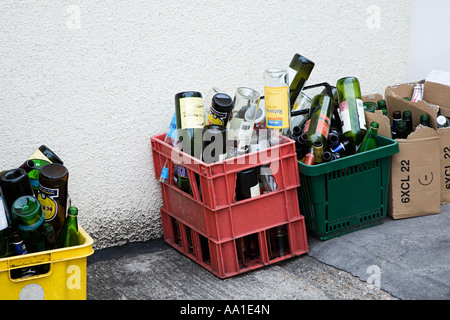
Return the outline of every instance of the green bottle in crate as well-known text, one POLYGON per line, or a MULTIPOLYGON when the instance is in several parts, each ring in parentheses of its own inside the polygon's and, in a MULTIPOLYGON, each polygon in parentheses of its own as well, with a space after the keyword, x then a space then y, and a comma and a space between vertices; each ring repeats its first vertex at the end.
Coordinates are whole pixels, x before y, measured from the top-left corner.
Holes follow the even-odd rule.
POLYGON ((365 115, 363 102, 361 98, 361 92, 359 80, 354 77, 346 77, 337 81, 337 86, 339 105, 339 113, 342 124, 342 131, 346 140, 350 141, 354 148, 360 145, 367 132, 365 115))
POLYGON ((78 218, 78 208, 73 206, 68 209, 68 213, 63 227, 58 237, 57 242, 57 247, 62 248, 80 245, 77 216, 78 218))

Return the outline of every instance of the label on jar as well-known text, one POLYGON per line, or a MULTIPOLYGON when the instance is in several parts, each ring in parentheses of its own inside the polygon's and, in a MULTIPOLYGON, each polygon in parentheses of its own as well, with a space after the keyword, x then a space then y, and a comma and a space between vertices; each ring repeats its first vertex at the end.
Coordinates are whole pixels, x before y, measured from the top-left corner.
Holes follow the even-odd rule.
POLYGON ((288 87, 287 86, 283 87, 265 87, 265 97, 266 119, 266 126, 270 129, 284 129, 289 128, 289 100, 288 87))
POLYGON ((55 189, 47 188, 43 186, 40 184, 39 186, 39 190, 38 199, 41 205, 42 212, 45 217, 45 221, 50 221, 54 219, 56 216, 58 212, 58 204, 56 200, 54 199, 59 197, 59 189, 55 189))
POLYGON ((204 126, 204 116, 203 103, 203 99, 199 97, 194 97, 192 98, 186 98, 180 99, 180 105, 181 129, 202 129, 204 126))

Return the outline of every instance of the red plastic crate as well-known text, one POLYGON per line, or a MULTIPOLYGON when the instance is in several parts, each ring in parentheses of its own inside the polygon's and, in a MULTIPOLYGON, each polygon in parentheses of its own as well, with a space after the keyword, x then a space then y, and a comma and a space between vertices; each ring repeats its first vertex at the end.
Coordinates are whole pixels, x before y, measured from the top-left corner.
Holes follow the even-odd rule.
POLYGON ((179 220, 184 221, 212 240, 219 241, 235 239, 274 226, 286 224, 301 217, 299 210, 297 189, 300 185, 294 141, 283 137, 280 144, 264 151, 226 160, 222 162, 209 165, 186 154, 182 154, 184 162, 172 157, 173 147, 164 142, 165 134, 151 138, 155 175, 158 179, 167 160, 169 171, 169 183, 161 184, 164 207, 179 220), (236 202, 235 197, 236 178, 237 172, 262 165, 270 165, 277 185, 277 190, 249 199, 236 202), (174 172, 174 163, 182 165, 187 169, 192 189, 193 196, 182 191, 173 182, 174 172), (199 180, 200 186, 196 185, 199 180))
POLYGON ((307 253, 308 249, 304 217, 299 217, 284 225, 286 229, 288 242, 286 249, 285 254, 281 256, 274 251, 274 243, 271 234, 272 228, 256 231, 244 237, 219 242, 209 239, 195 228, 184 221, 177 220, 177 217, 162 207, 161 210, 161 216, 165 241, 174 248, 202 266, 218 277, 224 279, 269 265, 307 253), (253 258, 245 257, 241 245, 242 242, 247 243, 248 239, 253 239, 256 244, 253 258))

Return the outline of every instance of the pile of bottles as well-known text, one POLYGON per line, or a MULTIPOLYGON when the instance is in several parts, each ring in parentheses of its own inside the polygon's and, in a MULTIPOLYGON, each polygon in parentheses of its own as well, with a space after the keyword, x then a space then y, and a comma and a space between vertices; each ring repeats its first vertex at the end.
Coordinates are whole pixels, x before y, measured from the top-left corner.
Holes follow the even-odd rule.
MULTIPOLYGON (((77 219, 78 213, 77 207, 72 206, 68 192, 68 181, 69 173, 62 160, 46 146, 42 144, 30 158, 17 168, 0 172, 0 258, 15 256, 73 246, 80 245, 77 219)), ((11 270, 12 279, 28 277, 49 272, 49 263, 30 267, 11 270)))

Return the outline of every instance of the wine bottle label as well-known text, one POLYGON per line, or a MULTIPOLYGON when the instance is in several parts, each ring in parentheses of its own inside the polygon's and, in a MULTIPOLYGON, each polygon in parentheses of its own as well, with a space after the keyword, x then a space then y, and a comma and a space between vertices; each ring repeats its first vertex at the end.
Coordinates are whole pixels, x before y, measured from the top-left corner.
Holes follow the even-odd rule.
POLYGON ((0 232, 8 227, 8 223, 5 210, 2 200, 0 196, 0 232))
POLYGON ((207 122, 206 120, 207 125, 215 125, 224 126, 228 121, 227 122, 228 113, 224 112, 220 112, 215 109, 212 106, 210 109, 210 112, 207 118, 207 122))
POLYGON ((58 212, 58 204, 56 200, 54 199, 59 197, 59 189, 55 189, 47 188, 43 186, 40 184, 39 186, 39 190, 38 199, 41 205, 42 212, 45 217, 45 221, 50 221, 54 219, 56 216, 58 212))
MULTIPOLYGON (((348 101, 343 101, 339 106, 339 112, 342 123, 342 132, 344 133, 348 132, 352 130, 350 113, 348 101)), ((360 128, 366 130, 366 123, 364 107, 363 102, 361 99, 356 99, 357 107, 357 111, 359 120, 359 124, 360 128)))
POLYGON ((180 99, 180 105, 181 129, 202 129, 204 125, 203 100, 202 98, 196 97, 191 98, 186 98, 180 99))
POLYGON ((266 124, 269 129, 284 129, 289 128, 289 104, 288 87, 287 86, 283 87, 265 87, 265 97, 266 119, 266 124))

